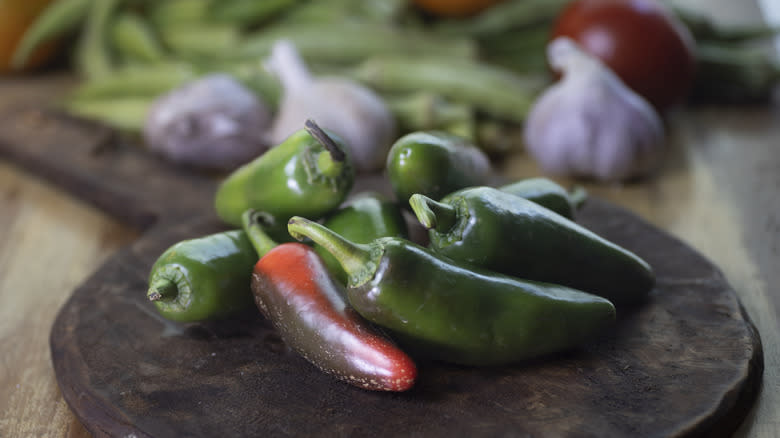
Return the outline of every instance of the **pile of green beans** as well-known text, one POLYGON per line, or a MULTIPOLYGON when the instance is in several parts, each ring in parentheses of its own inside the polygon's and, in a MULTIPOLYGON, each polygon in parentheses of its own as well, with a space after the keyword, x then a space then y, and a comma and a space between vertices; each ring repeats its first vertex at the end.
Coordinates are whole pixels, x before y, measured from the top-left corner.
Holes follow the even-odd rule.
MULTIPOLYGON (((506 0, 469 19, 432 18, 415 9, 408 0, 54 0, 23 37, 13 61, 21 64, 37 46, 51 39, 77 34, 70 59, 74 71, 84 80, 62 105, 74 114, 97 119, 124 130, 140 131, 147 111, 156 97, 184 83, 210 73, 227 72, 251 88, 274 110, 278 104, 281 84, 262 65, 274 42, 282 38, 292 40, 315 74, 334 74, 349 77, 371 87, 386 99, 404 131, 439 129, 467 136, 489 151, 503 152, 522 141, 516 136, 485 135, 481 133, 518 133, 533 100, 551 80, 544 55, 553 21, 568 0, 506 0)), ((750 54, 741 46, 775 33, 777 29, 754 27, 743 29, 721 27, 686 10, 674 9, 702 46, 698 58, 702 65, 696 91, 711 100, 736 101, 768 95, 780 75, 780 66, 763 54, 750 54)))
POLYGON ((275 41, 282 38, 292 40, 314 73, 347 76, 377 90, 387 101, 404 131, 441 129, 476 139, 481 123, 521 124, 533 98, 545 86, 548 75, 540 59, 545 41, 539 37, 540 22, 548 25, 553 13, 565 0, 508 1, 489 15, 466 22, 433 21, 402 0, 156 0, 55 0, 28 32, 17 55, 19 63, 45 40, 77 34, 70 59, 73 69, 83 79, 62 106, 74 114, 99 120, 129 132, 141 130, 148 109, 157 97, 175 87, 209 73, 228 72, 255 91, 274 110, 281 94, 280 82, 262 67, 275 41), (516 58, 502 65, 491 61, 491 47, 503 32, 511 32, 514 39, 528 42, 501 46, 501 59, 516 58))

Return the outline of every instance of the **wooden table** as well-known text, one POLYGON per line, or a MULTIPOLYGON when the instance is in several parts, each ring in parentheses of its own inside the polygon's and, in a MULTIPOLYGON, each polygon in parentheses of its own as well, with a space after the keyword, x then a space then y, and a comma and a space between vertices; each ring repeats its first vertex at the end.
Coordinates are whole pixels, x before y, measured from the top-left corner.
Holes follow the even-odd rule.
MULTIPOLYGON (((765 357, 763 390, 737 436, 780 437, 780 269, 780 102, 772 105, 756 107, 710 107, 684 110, 672 117, 669 139, 670 151, 662 171, 654 179, 631 185, 586 185, 590 193, 627 207, 700 251, 722 268, 761 334, 765 357)), ((0 161, 0 437, 37 436, 80 437, 89 435, 67 407, 59 392, 49 357, 48 336, 54 317, 73 289, 117 249, 139 237, 138 231, 6 162, 0 161)), ((0 79, 0 109, 22 102, 46 102, 65 91, 74 81, 65 74, 20 79, 0 79)), ((747 22, 759 19, 757 9, 728 1, 688 1, 696 6, 716 4, 724 7, 711 9, 730 20, 747 22)), ((535 176, 540 172, 528 157, 518 153, 505 161, 500 168, 509 175, 518 177, 535 176)))

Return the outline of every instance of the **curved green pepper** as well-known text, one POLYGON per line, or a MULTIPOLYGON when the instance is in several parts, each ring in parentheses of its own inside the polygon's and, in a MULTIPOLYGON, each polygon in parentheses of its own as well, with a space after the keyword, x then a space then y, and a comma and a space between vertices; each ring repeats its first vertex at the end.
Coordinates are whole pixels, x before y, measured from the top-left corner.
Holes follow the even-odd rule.
MULTIPOLYGON (((227 223, 236 226, 241 226, 241 216, 247 209, 255 209, 270 214, 282 225, 293 215, 307 215, 311 217, 320 217, 338 207, 346 197, 354 183, 354 169, 343 142, 326 133, 309 119, 303 129, 294 133, 283 142, 233 172, 218 187, 215 198, 215 206, 218 216, 227 223)), ((271 232, 274 238, 279 237, 271 232)))
POLYGON ((397 199, 405 205, 413 194, 420 193, 438 200, 445 195, 459 189, 472 186, 488 184, 492 177, 491 166, 487 155, 481 150, 461 137, 438 131, 420 132, 409 133, 397 140, 389 150, 386 166, 387 175, 397 199))
MULTIPOLYGON (((354 196, 348 204, 333 213, 324 220, 323 224, 330 229, 348 239, 358 243, 367 243, 377 238, 390 236, 407 237, 408 233, 407 225, 397 204, 379 193, 363 192, 354 196)), ((315 251, 319 254, 334 277, 344 285, 347 280, 347 276, 340 264, 326 249, 320 246, 315 246, 315 251)))
POLYGON ((574 219, 577 209, 586 199, 587 195, 585 191, 582 187, 575 188, 571 193, 563 187, 551 180, 543 177, 533 178, 524 179, 498 187, 499 190, 521 197, 543 206, 569 219, 574 219))
POLYGON ((150 273, 147 296, 155 305, 159 313, 167 319, 183 322, 191 322, 224 318, 244 310, 254 308, 254 303, 250 283, 253 266, 257 260, 257 255, 245 232, 241 230, 234 230, 179 242, 165 250, 154 264, 150 273))
POLYGON ((642 300, 654 286, 655 278, 651 267, 637 255, 599 236, 585 228, 533 202, 490 187, 475 187, 445 196, 440 203, 422 195, 414 195, 411 199, 412 208, 418 219, 429 231, 431 249, 444 256, 506 274, 532 280, 556 283, 605 297, 617 303, 633 303, 642 300))
POLYGON ((402 238, 379 238, 368 244, 355 244, 319 224, 300 217, 293 217, 288 224, 289 233, 296 238, 308 237, 326 248, 338 259, 349 276, 347 293, 350 304, 365 318, 389 330, 402 346, 433 359, 468 365, 493 365, 510 363, 571 348, 594 336, 615 320, 615 309, 609 300, 562 286, 527 281, 456 263, 402 238))

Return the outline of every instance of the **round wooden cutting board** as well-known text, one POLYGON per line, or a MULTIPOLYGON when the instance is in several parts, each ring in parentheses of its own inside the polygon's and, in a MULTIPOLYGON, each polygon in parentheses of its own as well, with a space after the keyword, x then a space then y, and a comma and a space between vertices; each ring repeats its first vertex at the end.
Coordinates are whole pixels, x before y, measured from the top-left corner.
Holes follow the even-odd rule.
POLYGON ((732 433, 748 411, 760 387, 763 359, 759 335, 743 310, 736 294, 717 267, 680 241, 621 208, 596 198, 587 201, 578 219, 581 224, 644 257, 655 269, 658 283, 648 302, 635 308, 619 308, 617 325, 594 342, 572 351, 506 367, 473 368, 421 362, 418 384, 409 392, 398 394, 367 392, 336 381, 286 349, 272 328, 255 311, 231 320, 204 324, 176 324, 162 319, 145 297, 149 268, 162 251, 174 242, 223 229, 209 211, 214 182, 206 177, 166 166, 137 147, 122 146, 93 126, 30 111, 7 126, 22 126, 32 116, 38 133, 31 136, 30 129, 8 128, 0 136, 0 153, 145 230, 140 239, 111 258, 75 291, 52 326, 50 341, 54 369, 64 398, 89 431, 98 436, 419 436, 647 437, 726 436, 732 433))

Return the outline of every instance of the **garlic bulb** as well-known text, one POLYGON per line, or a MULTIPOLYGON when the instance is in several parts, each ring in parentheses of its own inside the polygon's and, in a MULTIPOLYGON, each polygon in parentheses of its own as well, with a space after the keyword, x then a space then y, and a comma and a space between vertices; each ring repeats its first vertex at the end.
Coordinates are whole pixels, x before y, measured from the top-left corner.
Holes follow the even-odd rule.
POLYGON ((278 76, 283 88, 283 92, 277 115, 272 127, 270 138, 273 144, 280 143, 291 134, 299 129, 307 119, 312 119, 320 126, 331 131, 343 139, 350 149, 352 161, 359 172, 369 172, 381 169, 385 162, 387 154, 396 136, 396 124, 393 114, 383 100, 371 90, 346 78, 334 77, 313 77, 293 44, 285 40, 279 40, 274 46, 266 64, 268 69, 278 76))
POLYGON ((186 84, 158 98, 150 109, 145 122, 143 132, 146 146, 172 162, 188 166, 218 170, 231 170, 263 153, 269 147, 265 138, 271 122, 271 112, 258 97, 231 76, 224 74, 213 74, 186 84))
POLYGON ((552 68, 562 73, 562 79, 543 92, 531 108, 524 127, 525 146, 544 171, 555 174, 579 177, 588 177, 603 181, 621 181, 646 175, 658 165, 665 149, 665 136, 663 123, 654 108, 645 100, 630 89, 609 69, 598 60, 583 51, 570 38, 558 37, 547 46, 547 57, 552 68))

